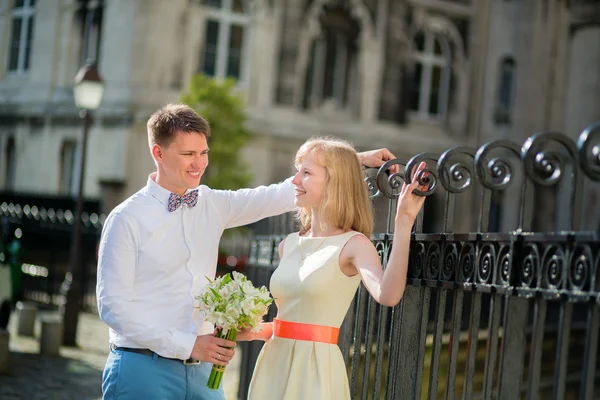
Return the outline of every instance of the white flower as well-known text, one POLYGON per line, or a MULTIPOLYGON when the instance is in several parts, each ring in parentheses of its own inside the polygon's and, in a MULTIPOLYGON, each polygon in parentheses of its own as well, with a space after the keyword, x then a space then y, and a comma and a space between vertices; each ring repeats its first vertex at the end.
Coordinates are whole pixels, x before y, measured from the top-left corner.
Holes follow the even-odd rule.
POLYGON ((226 275, 209 282, 200 294, 196 298, 198 302, 196 308, 203 313, 205 320, 226 331, 230 329, 237 330, 240 325, 248 326, 254 331, 260 330, 260 325, 262 318, 267 312, 272 300, 268 291, 265 287, 255 288, 243 274, 233 271, 232 276, 226 275))

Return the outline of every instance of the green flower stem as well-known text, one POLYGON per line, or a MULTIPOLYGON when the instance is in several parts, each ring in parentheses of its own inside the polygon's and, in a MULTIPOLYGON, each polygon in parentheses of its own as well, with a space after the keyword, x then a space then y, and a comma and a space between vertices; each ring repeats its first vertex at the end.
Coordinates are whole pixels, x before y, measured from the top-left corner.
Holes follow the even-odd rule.
MULTIPOLYGON (((217 366, 213 365, 213 367, 207 383, 207 387, 215 390, 219 388, 221 384, 223 374, 225 367, 217 366)), ((232 329, 225 334, 223 334, 220 328, 215 336, 220 338, 235 342, 237 337, 237 331, 232 329)))

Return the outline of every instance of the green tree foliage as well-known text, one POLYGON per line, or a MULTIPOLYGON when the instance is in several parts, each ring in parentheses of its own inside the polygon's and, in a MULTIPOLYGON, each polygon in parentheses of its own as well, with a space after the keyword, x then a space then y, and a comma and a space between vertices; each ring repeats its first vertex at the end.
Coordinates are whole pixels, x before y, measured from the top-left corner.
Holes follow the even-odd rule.
POLYGON ((231 79, 221 80, 214 79, 198 73, 192 79, 187 92, 182 95, 181 101, 196 110, 196 112, 208 121, 211 127, 211 136, 209 140, 209 165, 202 179, 202 183, 214 189, 236 189, 249 186, 252 176, 242 161, 240 151, 250 137, 250 132, 244 128, 245 116, 243 99, 234 93, 235 81, 231 79))

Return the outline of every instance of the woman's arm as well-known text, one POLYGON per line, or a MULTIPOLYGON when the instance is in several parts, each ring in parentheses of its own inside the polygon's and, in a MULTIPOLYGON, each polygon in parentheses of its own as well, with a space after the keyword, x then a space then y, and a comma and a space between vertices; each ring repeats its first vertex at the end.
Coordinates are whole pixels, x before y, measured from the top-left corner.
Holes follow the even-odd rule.
POLYGON ((340 255, 340 262, 345 273, 354 270, 360 273, 364 285, 376 301, 385 306, 395 306, 400 300, 404 292, 406 285, 411 235, 411 230, 416 217, 423 205, 425 197, 413 194, 413 190, 417 188, 424 191, 427 186, 421 186, 416 178, 418 173, 426 167, 423 162, 413 175, 413 183, 404 186, 400 194, 395 219, 395 227, 391 253, 385 270, 382 269, 380 260, 377 252, 371 241, 363 235, 357 235, 350 239, 340 255))
POLYGON ((408 257, 412 224, 403 224, 396 228, 391 252, 386 269, 382 268, 380 259, 376 249, 371 241, 363 235, 357 235, 350 239, 340 256, 341 264, 349 267, 344 271, 356 271, 361 275, 362 281, 373 298, 379 303, 385 306, 394 306, 399 302, 405 290, 408 264, 408 257))

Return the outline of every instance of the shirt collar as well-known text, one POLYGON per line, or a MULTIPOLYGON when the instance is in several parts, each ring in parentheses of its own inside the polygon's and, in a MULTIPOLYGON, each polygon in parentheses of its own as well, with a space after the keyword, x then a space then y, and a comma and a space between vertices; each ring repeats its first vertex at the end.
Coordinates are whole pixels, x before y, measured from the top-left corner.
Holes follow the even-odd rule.
MULTIPOLYGON (((147 192, 159 201, 166 206, 168 206, 170 196, 172 192, 164 188, 158 184, 155 180, 156 176, 156 172, 154 172, 149 175, 147 182, 146 189, 147 192)), ((185 193, 186 194, 196 189, 187 189, 185 193)))

